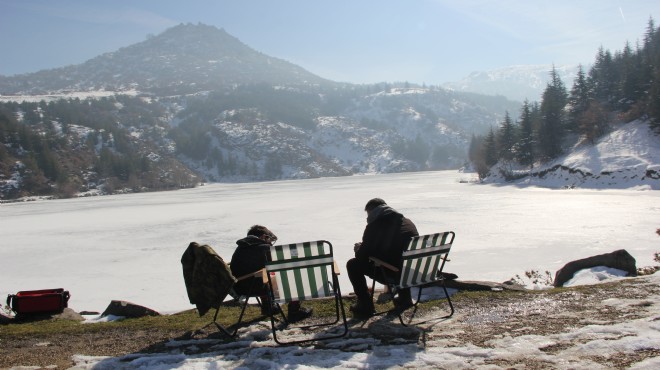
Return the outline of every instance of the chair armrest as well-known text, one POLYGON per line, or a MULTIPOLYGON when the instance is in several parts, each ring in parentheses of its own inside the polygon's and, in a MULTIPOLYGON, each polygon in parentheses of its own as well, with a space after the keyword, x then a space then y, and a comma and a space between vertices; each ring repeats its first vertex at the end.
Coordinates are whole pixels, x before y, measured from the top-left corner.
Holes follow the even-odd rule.
POLYGON ((336 261, 333 261, 333 266, 335 274, 336 275, 340 275, 340 273, 339 266, 338 266, 336 261))
POLYGON ((399 272, 399 269, 396 267, 390 264, 375 257, 369 257, 369 260, 373 262, 376 267, 384 267, 390 270, 395 272, 399 272))
POLYGON ((258 276, 262 274, 262 271, 265 271, 265 269, 261 269, 254 272, 244 275, 241 276, 237 278, 237 282, 240 281, 250 278, 255 277, 260 277, 258 276))

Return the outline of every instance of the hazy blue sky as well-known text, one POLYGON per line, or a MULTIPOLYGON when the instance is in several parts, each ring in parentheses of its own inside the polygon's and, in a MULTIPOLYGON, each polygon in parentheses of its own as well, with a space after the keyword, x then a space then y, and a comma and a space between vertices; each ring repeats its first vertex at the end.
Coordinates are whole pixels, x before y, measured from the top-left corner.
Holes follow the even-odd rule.
POLYGON ((650 16, 660 25, 660 0, 552 0, 460 0, 342 0, 324 1, 302 0, 180 0, 58 0, 0 0, 0 74, 11 75, 81 63, 98 55, 145 40, 148 34, 157 34, 180 23, 203 23, 222 28, 249 46, 268 55, 287 60, 327 79, 358 83, 405 81, 430 84, 459 80, 471 72, 487 70, 518 64, 590 64, 600 46, 613 51, 621 50, 627 40, 633 44, 642 39, 650 16))

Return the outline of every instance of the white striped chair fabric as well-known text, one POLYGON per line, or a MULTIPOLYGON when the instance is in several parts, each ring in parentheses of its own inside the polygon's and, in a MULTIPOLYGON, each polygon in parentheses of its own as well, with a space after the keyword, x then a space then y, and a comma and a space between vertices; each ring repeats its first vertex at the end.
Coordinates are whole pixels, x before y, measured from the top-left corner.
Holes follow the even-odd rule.
POLYGON ((437 280, 437 274, 442 271, 446 257, 450 250, 454 237, 454 232, 445 232, 434 234, 424 235, 413 238, 406 249, 403 253, 403 264, 398 288, 404 288, 417 286, 432 282, 437 280))
POLYGON ((332 247, 329 242, 322 240, 310 242, 272 246, 270 250, 271 261, 267 262, 266 269, 272 290, 274 301, 278 303, 334 296, 332 284, 333 262, 332 247))

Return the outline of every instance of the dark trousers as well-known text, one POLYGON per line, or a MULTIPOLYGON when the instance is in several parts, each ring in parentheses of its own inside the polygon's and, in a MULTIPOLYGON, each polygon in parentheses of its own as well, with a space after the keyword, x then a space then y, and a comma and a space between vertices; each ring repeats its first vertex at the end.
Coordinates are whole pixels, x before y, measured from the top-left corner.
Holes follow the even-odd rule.
MULTIPOLYGON (((262 304, 266 304, 268 301, 268 288, 267 284, 263 284, 262 278, 252 278, 250 279, 246 279, 235 284, 234 288, 237 293, 241 295, 253 296, 259 296, 262 304)), ((300 301, 290 301, 287 306, 289 312, 297 311, 300 310, 301 305, 300 301)))
MULTIPOLYGON (((370 301, 371 296, 366 279, 367 276, 382 284, 398 279, 397 273, 385 276, 381 270, 374 267, 373 263, 355 258, 353 258, 348 261, 346 266, 349 279, 352 284, 354 292, 358 300, 363 301, 370 301)), ((410 300, 410 288, 399 290, 399 296, 406 300, 410 300)))
POLYGON ((381 283, 385 283, 385 280, 379 270, 376 270, 373 264, 367 260, 360 260, 356 258, 353 258, 348 261, 346 266, 349 279, 352 284, 354 292, 358 300, 367 301, 370 299, 371 295, 369 291, 366 279, 367 276, 381 283))

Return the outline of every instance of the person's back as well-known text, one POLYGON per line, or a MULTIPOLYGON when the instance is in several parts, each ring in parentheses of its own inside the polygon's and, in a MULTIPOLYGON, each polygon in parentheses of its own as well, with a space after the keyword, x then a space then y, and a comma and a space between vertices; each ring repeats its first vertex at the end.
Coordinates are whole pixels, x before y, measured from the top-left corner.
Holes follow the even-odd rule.
POLYGON ((400 268, 402 264, 402 253, 405 248, 413 237, 419 235, 415 226, 412 221, 388 206, 382 204, 380 212, 376 218, 366 226, 363 236, 362 246, 356 253, 356 257, 365 260, 373 256, 400 268))
MULTIPOLYGON (((259 270, 265 267, 266 259, 266 253, 269 251, 270 245, 258 237, 253 235, 250 235, 237 241, 237 247, 232 256, 230 264, 232 274, 237 277, 243 276, 259 270)), ((254 280, 250 279, 247 279, 237 282, 234 289, 241 294, 249 294, 252 286, 256 289, 262 290, 262 284, 256 283, 253 286, 254 280)))

